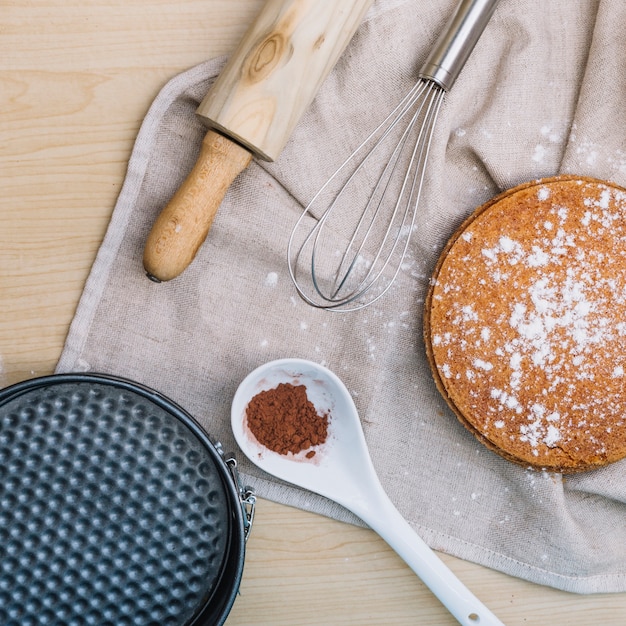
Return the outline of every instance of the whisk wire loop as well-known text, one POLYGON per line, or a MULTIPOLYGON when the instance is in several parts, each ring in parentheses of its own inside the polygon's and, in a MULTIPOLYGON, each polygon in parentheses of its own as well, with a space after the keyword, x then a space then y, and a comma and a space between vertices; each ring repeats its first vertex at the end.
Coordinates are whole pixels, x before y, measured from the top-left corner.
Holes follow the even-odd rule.
POLYGON ((312 306, 340 311, 355 311, 378 300, 390 287, 400 270, 408 248, 409 238, 415 224, 415 218, 424 180, 424 171, 437 118, 445 92, 431 80, 420 80, 386 118, 370 134, 343 163, 309 202, 293 229, 288 248, 289 271, 299 295, 312 306), (369 190, 365 204, 350 226, 345 225, 354 211, 354 197, 365 193, 364 179, 369 190), (326 199, 326 207, 303 239, 297 240, 308 218, 314 218, 322 199, 326 199), (392 262, 396 266, 379 286, 379 290, 372 290, 392 262), (347 240, 343 253, 328 252, 340 240, 347 240), (414 128, 419 124, 419 130, 415 139, 414 128), (332 257, 340 257, 333 267, 332 257))
MULTIPOLYGON (((355 228, 351 239, 338 266, 335 278, 335 283, 342 277, 332 292, 330 300, 334 302, 361 255, 374 228, 376 218, 389 191, 397 167, 401 167, 399 161, 413 130, 414 126, 426 104, 425 99, 409 121, 380 176, 355 228), (371 213, 371 219, 345 271, 342 269, 354 246, 366 216, 371 213)), ((373 279, 369 280, 393 230, 393 226, 401 208, 408 178, 405 177, 376 255, 369 265, 369 270, 355 286, 349 294, 344 294, 343 299, 363 292, 382 274, 392 255, 387 257, 386 262, 380 267, 373 279)), ((358 166, 337 197, 343 193, 350 181, 376 152, 375 151, 402 119, 397 117, 375 144, 373 149, 358 166)), ((408 99, 400 114, 402 116, 407 113, 428 85, 418 83, 408 99)), ((418 137, 407 170, 411 171, 419 143, 418 137)), ((401 222, 404 226, 410 206, 407 202, 401 222)), ((398 237, 392 245, 392 253, 399 240, 398 237)))
POLYGON ((369 135, 317 192, 296 223, 289 240, 287 255, 290 275, 299 295, 312 306, 339 311, 354 311, 373 303, 386 293, 402 268, 411 233, 415 228, 416 214, 422 193, 433 133, 445 93, 452 87, 500 0, 460 0, 419 72, 419 81, 384 120, 369 135), (300 236, 311 219, 317 220, 305 236, 300 236), (354 218, 355 204, 365 208, 354 218), (414 144, 412 139, 416 125, 419 129, 414 144))

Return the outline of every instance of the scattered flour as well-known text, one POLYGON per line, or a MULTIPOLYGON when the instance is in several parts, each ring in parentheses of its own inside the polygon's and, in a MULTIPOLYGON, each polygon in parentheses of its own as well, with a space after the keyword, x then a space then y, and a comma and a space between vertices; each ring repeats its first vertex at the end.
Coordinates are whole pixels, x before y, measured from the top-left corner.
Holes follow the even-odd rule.
POLYGON ((540 144, 536 144, 532 157, 532 160, 537 163, 542 163, 544 159, 546 152, 546 148, 540 144))
POLYGON ((278 282, 278 274, 275 272, 269 272, 266 276, 264 284, 268 287, 269 287, 273 288, 277 286, 278 282))
POLYGON ((549 142, 554 143, 561 143, 563 140, 563 134, 555 130, 552 125, 548 124, 542 126, 541 131, 542 136, 546 138, 549 142))
POLYGON ((91 364, 83 358, 79 358, 76 362, 73 369, 78 372, 87 372, 91 370, 91 364))
POLYGON ((555 126, 562 126, 564 129, 567 128, 567 124, 560 124, 546 123, 540 128, 541 140, 542 142, 535 145, 531 158, 532 161, 538 164, 543 164, 549 156, 553 156, 557 154, 556 149, 564 144, 564 139, 566 134, 564 130, 562 131, 555 128, 555 126))
MULTIPOLYGON (((537 196, 540 201, 546 201, 550 196, 550 191, 548 187, 544 186, 541 186, 537 192, 537 196)), ((551 229, 551 224, 550 227, 551 229)))

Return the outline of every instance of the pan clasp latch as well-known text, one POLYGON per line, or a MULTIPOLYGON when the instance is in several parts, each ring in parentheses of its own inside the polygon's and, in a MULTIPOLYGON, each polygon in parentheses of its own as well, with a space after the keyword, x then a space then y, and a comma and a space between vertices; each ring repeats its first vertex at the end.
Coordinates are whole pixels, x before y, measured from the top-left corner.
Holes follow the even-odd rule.
POLYGON ((248 485, 242 485, 237 467, 237 459, 232 455, 225 455, 220 444, 218 450, 222 455, 227 466, 230 472, 234 482, 239 492, 239 499, 243 513, 244 533, 244 539, 247 541, 250 532, 252 528, 254 518, 256 502, 256 497, 254 488, 248 485))
POLYGON ((251 531, 254 518, 256 502, 256 497, 254 489, 249 486, 245 486, 241 491, 240 499, 241 499, 242 508, 244 515, 244 538, 247 542, 250 530, 251 531))
POLYGON ((233 456, 229 456, 225 461, 239 490, 239 498, 243 513, 244 527, 244 539, 247 541, 249 534, 251 530, 254 518, 256 502, 256 497, 254 488, 247 485, 242 485, 237 468, 237 461, 233 456))

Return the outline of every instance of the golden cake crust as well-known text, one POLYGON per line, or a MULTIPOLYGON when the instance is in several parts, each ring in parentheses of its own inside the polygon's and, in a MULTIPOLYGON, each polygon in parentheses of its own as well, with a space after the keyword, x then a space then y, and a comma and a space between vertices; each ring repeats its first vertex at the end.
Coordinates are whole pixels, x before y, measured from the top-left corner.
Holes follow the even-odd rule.
POLYGON ((424 331, 426 350, 437 387, 461 422, 485 445, 508 460, 529 467, 566 473, 585 471, 626 457, 626 190, 608 182, 583 177, 561 176, 527 183, 502 193, 477 209, 450 239, 437 264, 426 301, 424 331))

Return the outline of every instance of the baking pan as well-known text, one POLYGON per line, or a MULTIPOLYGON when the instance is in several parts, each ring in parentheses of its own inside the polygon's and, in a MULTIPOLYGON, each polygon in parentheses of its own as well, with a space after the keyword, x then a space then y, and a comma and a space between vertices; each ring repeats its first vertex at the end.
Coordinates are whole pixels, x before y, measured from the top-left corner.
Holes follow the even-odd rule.
POLYGON ((0 625, 46 624, 115 626, 152 624, 182 626, 223 624, 237 595, 243 569, 246 539, 254 508, 254 494, 239 484, 234 459, 228 459, 191 416, 162 394, 127 380, 97 374, 60 374, 28 380, 0 391, 0 625))

